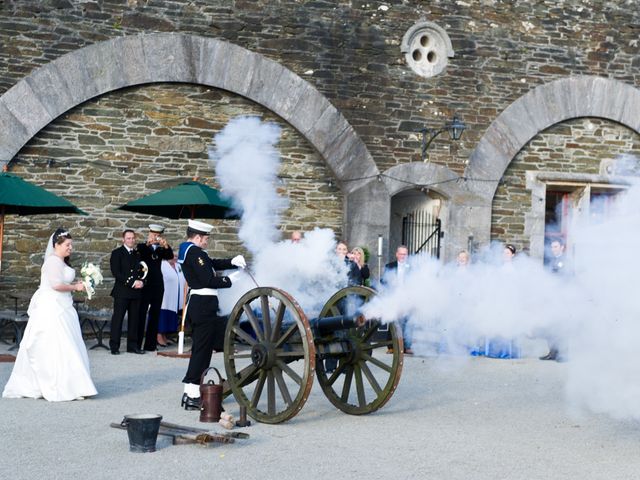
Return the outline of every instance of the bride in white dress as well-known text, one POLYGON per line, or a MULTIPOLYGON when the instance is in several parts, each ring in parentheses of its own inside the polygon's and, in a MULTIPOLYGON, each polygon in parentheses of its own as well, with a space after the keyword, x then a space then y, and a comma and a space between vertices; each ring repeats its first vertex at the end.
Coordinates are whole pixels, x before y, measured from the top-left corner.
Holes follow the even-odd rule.
POLYGON ((74 307, 71 292, 85 290, 82 282, 72 283, 75 277, 75 270, 68 265, 68 258, 71 254, 73 241, 69 232, 59 228, 50 238, 41 272, 41 280, 39 288, 32 297, 28 311, 29 318, 11 376, 3 391, 3 397, 10 398, 44 398, 49 401, 68 401, 96 395, 97 391, 90 376, 88 355, 82 336, 77 313, 74 307))

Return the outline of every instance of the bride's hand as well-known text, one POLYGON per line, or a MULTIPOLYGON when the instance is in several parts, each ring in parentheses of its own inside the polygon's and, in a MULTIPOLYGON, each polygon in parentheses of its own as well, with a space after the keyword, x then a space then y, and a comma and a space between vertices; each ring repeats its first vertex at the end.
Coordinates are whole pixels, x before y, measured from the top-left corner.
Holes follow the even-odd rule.
POLYGON ((74 286, 74 291, 81 291, 85 290, 85 286, 84 286, 83 282, 77 282, 74 286))

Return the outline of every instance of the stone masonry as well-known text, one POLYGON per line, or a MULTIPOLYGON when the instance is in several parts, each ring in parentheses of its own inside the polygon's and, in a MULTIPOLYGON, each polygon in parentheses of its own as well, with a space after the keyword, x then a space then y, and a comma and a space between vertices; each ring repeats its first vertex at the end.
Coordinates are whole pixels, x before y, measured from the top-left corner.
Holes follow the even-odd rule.
MULTIPOLYGON (((516 241, 528 249, 523 220, 532 200, 523 183, 526 170, 589 173, 608 155, 639 153, 638 122, 640 67, 640 14, 634 0, 513 2, 509 0, 348 2, 343 1, 145 0, 78 1, 70 0, 0 1, 0 107, 1 163, 11 162, 10 171, 60 194, 91 214, 87 217, 7 217, 0 289, 36 285, 43 243, 54 222, 67 224, 78 237, 76 257, 104 263, 125 223, 141 229, 150 218, 114 210, 117 205, 196 175, 214 185, 206 151, 213 134, 235 115, 256 114, 283 126, 280 193, 289 197, 291 207, 283 217, 282 231, 328 226, 351 241, 372 247, 378 231, 388 234, 390 195, 425 184, 451 202, 450 215, 443 224, 450 252, 464 246, 469 234, 480 240, 516 241), (114 54, 106 49, 81 50, 111 41, 161 33, 181 35, 195 46, 200 38, 221 40, 231 45, 210 69, 231 72, 239 65, 252 65, 249 85, 206 86, 193 72, 172 73, 173 50, 155 51, 152 42, 140 50, 168 61, 142 85, 130 79, 141 73, 131 68, 112 78, 105 69, 114 54), (425 19, 438 25, 450 36, 454 53, 443 73, 425 80, 408 69, 399 47, 404 34, 414 23, 425 19), (468 125, 460 142, 450 142, 444 133, 430 146, 428 166, 420 162, 420 128, 440 126, 455 113, 468 125), (78 83, 64 91, 47 91, 43 86, 59 84, 73 62, 83 62, 78 83), (305 111, 286 104, 287 90, 308 100, 305 111), (38 78, 28 76, 58 59, 61 63, 38 78), (49 120, 43 109, 65 109, 49 120), (68 99, 78 90, 84 92, 82 102, 68 99), (464 183, 450 183, 459 174, 471 179, 464 183), (259 88, 262 83, 277 86, 280 92, 259 88), (598 126, 591 131, 584 127, 590 121, 598 126), (15 122, 18 109, 25 115, 15 122)), ((234 221, 219 222, 213 254, 238 249, 234 221)), ((170 226, 174 244, 182 233, 170 226)), ((186 70, 198 63, 185 61, 186 70)))

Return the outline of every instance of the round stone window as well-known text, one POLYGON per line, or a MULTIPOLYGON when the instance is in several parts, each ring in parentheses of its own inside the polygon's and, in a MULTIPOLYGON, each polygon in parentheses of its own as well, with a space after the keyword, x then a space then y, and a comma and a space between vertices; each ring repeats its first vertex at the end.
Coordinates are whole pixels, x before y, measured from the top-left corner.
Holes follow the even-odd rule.
POLYGON ((442 72, 448 63, 448 58, 455 56, 450 39, 445 30, 432 22, 425 21, 421 21, 412 26, 404 35, 401 46, 401 52, 405 54, 405 59, 412 70, 419 75, 427 78, 437 75, 442 72))

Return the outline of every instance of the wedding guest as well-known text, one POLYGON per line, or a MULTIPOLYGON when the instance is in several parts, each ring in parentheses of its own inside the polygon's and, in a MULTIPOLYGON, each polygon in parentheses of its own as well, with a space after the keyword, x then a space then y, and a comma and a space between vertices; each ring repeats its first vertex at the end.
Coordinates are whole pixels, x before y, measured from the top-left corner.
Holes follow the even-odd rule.
POLYGON ((97 391, 91 379, 89 361, 76 310, 73 305, 72 292, 84 291, 84 284, 80 281, 74 283, 75 271, 70 266, 69 258, 73 250, 73 241, 69 232, 59 227, 48 240, 47 246, 41 272, 40 286, 31 299, 28 311, 29 318, 12 372, 3 392, 3 398, 43 398, 49 401, 61 401, 80 400, 88 396, 96 395, 97 391))
POLYGON ((158 328, 157 341, 158 346, 165 347, 170 343, 167 338, 166 334, 178 331, 179 313, 182 310, 185 281, 181 266, 177 262, 177 254, 175 254, 171 260, 163 260, 161 266, 164 285, 164 294, 160 312, 158 328))
POLYGON ((112 251, 110 259, 110 268, 115 281, 111 294, 114 299, 114 303, 111 327, 110 342, 109 340, 111 354, 118 356, 119 352, 122 330, 122 324, 126 313, 128 318, 127 339, 127 352, 141 354, 146 353, 138 345, 138 340, 140 304, 144 283, 140 269, 141 255, 135 248, 135 234, 133 230, 127 228, 122 235, 122 246, 112 251))
POLYGON ((140 306, 140 321, 137 334, 138 348, 143 349, 143 338, 144 338, 144 351, 155 351, 157 347, 157 341, 158 325, 164 292, 164 285, 161 267, 162 260, 168 260, 174 257, 173 251, 163 236, 164 226, 157 224, 150 224, 146 242, 138 244, 137 249, 140 253, 141 259, 148 267, 147 279, 143 288, 140 306), (146 335, 145 332, 145 322, 146 324, 146 335))
MULTIPOLYGON (((550 243, 551 257, 547 267, 553 274, 561 276, 569 276, 571 271, 568 264, 565 252, 566 248, 562 239, 555 239, 550 243)), ((549 348, 549 352, 545 355, 540 357, 540 360, 552 360, 560 362, 565 361, 567 356, 566 347, 558 336, 553 334, 553 332, 545 332, 544 336, 547 340, 549 348)))
POLYGON ((301 232, 297 230, 291 233, 290 239, 291 243, 298 243, 301 241, 302 237, 302 232, 301 232))
POLYGON ((503 251, 503 262, 506 264, 510 264, 514 259, 516 255, 517 251, 516 247, 512 244, 506 244, 503 251))
POLYGON ((190 288, 189 299, 186 315, 192 329, 192 347, 191 356, 186 374, 183 379, 184 391, 180 405, 187 410, 200 410, 200 378, 205 369, 209 367, 216 340, 216 334, 222 331, 225 320, 218 316, 218 304, 217 289, 228 288, 233 284, 229 276, 216 276, 216 271, 247 267, 243 256, 239 255, 231 259, 211 259, 205 250, 208 245, 208 241, 212 226, 196 220, 188 220, 187 241, 180 244, 178 261, 182 267, 185 278, 190 288))
POLYGON ((365 254, 363 249, 359 247, 355 247, 352 251, 352 260, 358 270, 354 269, 355 274, 354 277, 354 281, 356 285, 365 285, 370 276, 370 271, 368 266, 365 262, 365 254))
POLYGON ((355 264, 352 259, 352 255, 349 251, 347 243, 343 241, 339 241, 336 246, 336 255, 338 256, 339 262, 344 262, 347 268, 347 283, 349 286, 358 285, 359 272, 358 268, 355 264))
POLYGON ((468 251, 464 250, 463 250, 458 253, 458 254, 456 258, 456 265, 459 267, 468 267, 470 264, 470 256, 468 251))
MULTIPOLYGON (((410 266, 408 259, 408 247, 404 245, 399 245, 396 250, 395 254, 396 260, 385 265, 383 275, 380 282, 384 285, 391 286, 397 288, 401 288, 405 277, 409 270, 410 266)), ((404 353, 413 355, 411 328, 406 317, 399 321, 403 336, 404 344, 404 353)), ((389 348, 387 353, 393 353, 393 349, 389 348)))

